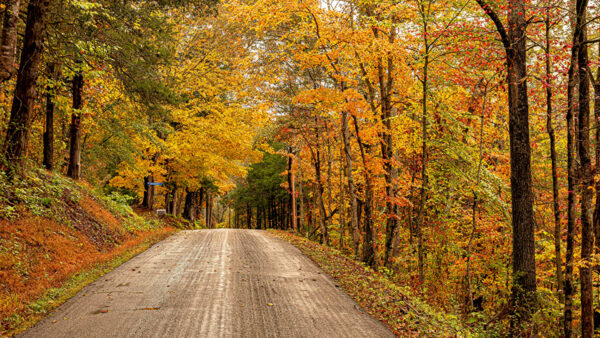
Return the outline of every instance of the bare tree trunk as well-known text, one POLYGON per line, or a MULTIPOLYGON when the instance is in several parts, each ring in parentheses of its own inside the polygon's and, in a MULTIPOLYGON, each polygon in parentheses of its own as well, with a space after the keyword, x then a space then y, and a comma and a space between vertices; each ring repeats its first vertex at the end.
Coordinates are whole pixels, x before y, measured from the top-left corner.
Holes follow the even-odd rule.
POLYGON ((36 84, 39 73, 39 68, 43 51, 43 40, 45 29, 45 22, 50 0, 31 0, 28 6, 28 12, 24 43, 11 110, 4 146, 4 152, 7 162, 15 166, 9 170, 10 176, 16 171, 20 173, 24 172, 31 121, 36 94, 36 84))
POLYGON ((17 40, 18 32, 18 25, 21 0, 7 0, 5 2, 6 8, 5 8, 2 32, 2 37, 0 43, 0 81, 7 81, 17 72, 16 61, 17 40))
POLYGON ((74 110, 71 117, 70 136, 70 151, 69 164, 67 174, 67 176, 78 181, 81 175, 81 124, 82 116, 81 112, 82 104, 83 76, 80 72, 74 76, 73 81, 72 88, 73 102, 72 106, 74 110))

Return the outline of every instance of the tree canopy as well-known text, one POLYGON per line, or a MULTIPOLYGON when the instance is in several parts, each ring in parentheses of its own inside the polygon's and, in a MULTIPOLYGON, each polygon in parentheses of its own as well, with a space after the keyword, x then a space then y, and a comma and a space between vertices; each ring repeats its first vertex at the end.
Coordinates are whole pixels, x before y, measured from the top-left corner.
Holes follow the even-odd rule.
POLYGON ((600 245, 600 63, 598 4, 584 0, 571 1, 477 0, 352 0, 332 1, 226 0, 220 1, 6 0, 3 6, 3 27, 0 45, 0 131, 4 137, 1 167, 14 181, 38 165, 108 191, 118 191, 148 209, 164 208, 170 214, 207 227, 276 228, 290 230, 330 246, 422 295, 428 303, 457 317, 475 332, 485 335, 546 336, 594 335, 594 314, 599 312, 597 255, 600 245))

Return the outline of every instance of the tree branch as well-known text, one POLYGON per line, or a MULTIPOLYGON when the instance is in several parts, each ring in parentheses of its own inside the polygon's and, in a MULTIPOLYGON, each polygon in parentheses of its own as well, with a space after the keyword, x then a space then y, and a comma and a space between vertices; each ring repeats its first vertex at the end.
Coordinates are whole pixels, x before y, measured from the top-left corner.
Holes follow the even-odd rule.
POLYGON ((500 35, 503 44, 506 49, 510 48, 510 44, 507 33, 502 22, 498 16, 492 8, 483 0, 475 0, 493 22, 495 25, 497 30, 500 35))

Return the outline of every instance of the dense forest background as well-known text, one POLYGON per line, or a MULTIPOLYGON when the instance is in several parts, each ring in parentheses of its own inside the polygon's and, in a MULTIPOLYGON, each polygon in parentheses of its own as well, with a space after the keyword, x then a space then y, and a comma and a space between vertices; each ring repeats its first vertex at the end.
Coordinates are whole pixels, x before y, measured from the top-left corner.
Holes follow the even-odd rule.
MULTIPOLYGON (((196 225, 288 229, 333 247, 418 293, 432 306, 458 318, 475 332, 496 335, 593 336, 594 318, 600 315, 598 260, 600 241, 600 81, 599 2, 583 0, 474 0, 222 1, 4 0, 0 48, 0 131, 3 136, 2 179, 17 181, 39 166, 84 181, 116 198, 147 208, 161 208, 196 225)), ((1 217, 10 217, 13 201, 2 201, 1 217)))

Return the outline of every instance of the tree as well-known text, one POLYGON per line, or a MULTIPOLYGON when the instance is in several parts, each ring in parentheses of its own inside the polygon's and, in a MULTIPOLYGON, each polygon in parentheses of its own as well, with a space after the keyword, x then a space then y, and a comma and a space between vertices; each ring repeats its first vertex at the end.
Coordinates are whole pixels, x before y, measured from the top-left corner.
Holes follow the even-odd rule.
POLYGON ((70 152, 67 176, 76 180, 81 177, 81 157, 82 147, 81 142, 82 132, 81 128, 82 118, 81 110, 83 105, 82 98, 83 84, 84 86, 83 76, 81 73, 77 73, 72 80, 72 98, 73 102, 72 107, 74 110, 71 117, 70 134, 70 152))
POLYGON ((19 14, 21 6, 21 0, 9 0, 5 1, 5 8, 1 39, 0 42, 0 81, 8 81, 17 71, 16 62, 18 28, 19 14))
POLYGON ((46 89, 46 99, 45 122, 45 130, 43 136, 43 165, 48 170, 54 170, 54 157, 55 151, 54 142, 55 138, 54 125, 55 101, 56 95, 56 83, 57 71, 54 63, 50 63, 47 68, 49 73, 49 83, 46 89))
MULTIPOLYGON (((580 169, 579 173, 581 194, 581 255, 582 263, 580 267, 581 301, 581 321, 582 337, 594 337, 594 329, 593 286, 591 260, 594 248, 593 210, 592 206, 594 178, 592 167, 590 145, 590 85, 588 73, 589 62, 587 44, 587 30, 586 15, 588 0, 577 0, 576 5, 576 25, 573 37, 572 62, 577 63, 572 65, 570 71, 576 72, 578 80, 578 125, 577 146, 580 169)), ((574 86, 570 82, 569 87, 574 86)), ((571 93, 574 88, 570 88, 571 93)))
POLYGON ((506 54, 507 82, 508 92, 510 148, 511 168, 511 188, 513 239, 513 275, 512 300, 514 308, 514 319, 513 324, 518 332, 522 322, 528 319, 535 303, 536 279, 534 230, 532 178, 531 171, 531 155, 529 133, 529 110, 527 86, 526 22, 525 11, 525 3, 521 0, 510 0, 508 4, 508 11, 507 30, 494 9, 482 0, 476 1, 493 22, 501 38, 506 54))
POLYGON ((36 95, 36 85, 43 52, 43 38, 46 28, 46 18, 50 0, 31 0, 28 6, 26 28, 24 42, 11 111, 9 123, 4 145, 4 152, 8 165, 12 167, 11 171, 21 172, 25 169, 26 155, 33 111, 33 106, 36 95))

